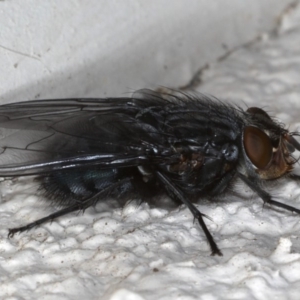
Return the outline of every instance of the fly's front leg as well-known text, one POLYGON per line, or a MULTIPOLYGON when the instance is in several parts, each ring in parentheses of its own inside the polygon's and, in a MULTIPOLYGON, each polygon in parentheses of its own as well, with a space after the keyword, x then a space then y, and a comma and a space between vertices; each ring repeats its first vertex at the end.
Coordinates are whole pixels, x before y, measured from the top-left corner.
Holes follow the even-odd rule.
POLYGON ((210 193, 212 196, 221 194, 227 188, 229 184, 232 180, 234 177, 236 172, 235 171, 231 171, 231 172, 226 173, 222 178, 218 184, 214 187, 210 193))
POLYGON ((189 208, 195 219, 197 219, 201 227, 205 234, 211 249, 211 254, 212 256, 217 255, 222 256, 222 253, 215 242, 206 225, 203 219, 203 215, 190 201, 186 199, 180 190, 178 190, 176 186, 170 182, 168 178, 161 173, 162 172, 157 171, 156 174, 159 180, 166 188, 167 192, 173 196, 174 196, 189 208))
POLYGON ((264 202, 266 204, 272 205, 276 207, 282 208, 292 212, 297 212, 295 213, 300 214, 300 209, 298 209, 292 206, 273 200, 270 194, 261 189, 261 187, 254 181, 245 176, 245 175, 238 173, 238 177, 248 185, 264 202))
POLYGON ((300 175, 296 174, 290 174, 289 173, 288 178, 290 178, 296 181, 300 181, 300 175))

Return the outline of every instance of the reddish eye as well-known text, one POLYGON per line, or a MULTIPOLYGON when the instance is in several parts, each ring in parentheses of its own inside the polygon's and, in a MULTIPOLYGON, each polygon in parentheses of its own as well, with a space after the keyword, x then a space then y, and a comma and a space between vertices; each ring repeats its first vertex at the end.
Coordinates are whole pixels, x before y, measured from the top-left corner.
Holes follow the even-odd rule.
POLYGON ((272 144, 270 139, 266 133, 259 129, 251 126, 247 126, 244 130, 244 147, 247 155, 251 161, 258 169, 262 169, 266 167, 269 163, 272 158, 272 144))

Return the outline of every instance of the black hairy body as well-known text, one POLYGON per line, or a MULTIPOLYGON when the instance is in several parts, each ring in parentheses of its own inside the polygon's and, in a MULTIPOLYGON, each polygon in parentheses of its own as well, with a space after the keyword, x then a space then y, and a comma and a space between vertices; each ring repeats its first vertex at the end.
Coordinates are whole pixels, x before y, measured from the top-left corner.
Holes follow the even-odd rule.
POLYGON ((245 111, 239 108, 224 104, 217 100, 201 95, 189 95, 181 93, 160 94, 149 90, 143 90, 128 98, 41 100, 0 106, 0 127, 3 131, 3 137, 0 141, 0 176, 14 177, 28 175, 36 175, 47 198, 62 208, 55 213, 22 227, 10 229, 9 236, 32 228, 40 224, 70 212, 84 210, 100 201, 106 201, 112 197, 124 199, 130 195, 145 201, 164 193, 177 202, 185 204, 203 229, 211 248, 212 254, 222 255, 203 220, 204 216, 193 203, 205 196, 213 197, 223 193, 235 178, 239 177, 267 203, 300 213, 296 208, 274 201, 270 195, 261 188, 261 181, 278 178, 291 171, 292 165, 296 162, 291 155, 295 148, 299 150, 299 145, 293 137, 294 133, 290 133, 261 110, 253 107, 245 111))

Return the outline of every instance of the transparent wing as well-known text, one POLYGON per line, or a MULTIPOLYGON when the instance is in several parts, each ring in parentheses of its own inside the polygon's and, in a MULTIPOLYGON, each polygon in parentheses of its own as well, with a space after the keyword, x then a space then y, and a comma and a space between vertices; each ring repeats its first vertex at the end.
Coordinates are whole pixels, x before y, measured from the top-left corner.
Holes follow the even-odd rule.
POLYGON ((145 131, 144 125, 139 124, 134 117, 138 111, 136 104, 129 98, 112 98, 110 99, 76 99, 54 100, 44 100, 24 102, 0 106, 0 176, 14 176, 43 173, 59 169, 72 168, 98 164, 103 167, 138 165, 146 160, 145 151, 146 145, 141 145, 140 140, 141 131, 145 131))

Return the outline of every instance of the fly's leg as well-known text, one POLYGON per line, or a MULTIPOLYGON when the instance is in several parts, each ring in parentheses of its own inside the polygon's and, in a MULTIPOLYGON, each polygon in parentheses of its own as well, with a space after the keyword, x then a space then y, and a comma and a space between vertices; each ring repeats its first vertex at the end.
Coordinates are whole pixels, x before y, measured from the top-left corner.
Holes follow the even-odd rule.
POLYGON ((239 178, 243 181, 263 200, 265 204, 273 205, 273 206, 285 209, 288 211, 295 212, 298 214, 300 214, 300 209, 298 209, 292 206, 273 200, 272 199, 271 195, 263 190, 261 188, 258 184, 242 174, 238 173, 239 178))
POLYGON ((227 188, 229 184, 232 180, 234 177, 236 172, 234 171, 230 171, 232 172, 227 173, 213 189, 210 193, 212 196, 221 194, 227 188))
POLYGON ((8 235, 8 239, 9 238, 13 237, 15 233, 20 233, 26 231, 27 231, 46 222, 51 221, 51 222, 55 219, 61 216, 65 215, 74 211, 80 210, 82 208, 77 204, 60 210, 43 218, 39 219, 24 226, 13 228, 9 229, 8 235))
POLYGON ((289 173, 288 178, 294 179, 292 180, 299 181, 300 179, 300 175, 294 174, 290 174, 289 173))
POLYGON ((161 173, 162 172, 157 171, 156 173, 158 178, 162 184, 167 187, 166 188, 167 192, 173 196, 174 196, 189 208, 195 219, 197 219, 201 227, 205 234, 211 249, 211 254, 212 256, 217 255, 222 256, 222 253, 215 242, 206 225, 203 219, 203 215, 189 200, 185 199, 185 198, 181 191, 176 188, 172 182, 170 182, 168 178, 161 173))
POLYGON ((102 190, 91 197, 86 199, 83 201, 74 203, 74 204, 62 209, 47 216, 43 218, 39 219, 24 226, 9 229, 8 235, 8 239, 9 238, 13 237, 15 233, 20 233, 29 230, 46 222, 51 221, 59 217, 75 211, 79 211, 80 210, 84 212, 88 207, 95 205, 100 198, 106 195, 115 190, 125 182, 129 180, 128 179, 124 179, 102 190))

